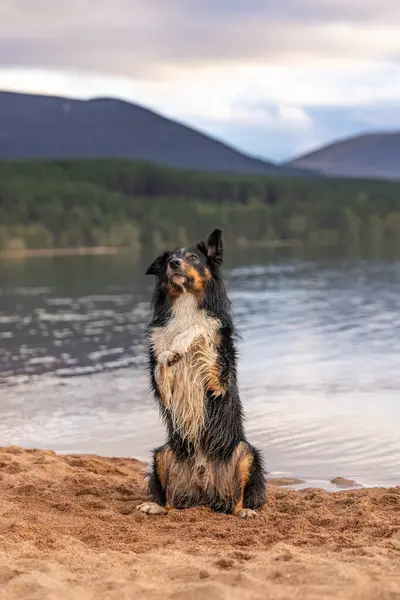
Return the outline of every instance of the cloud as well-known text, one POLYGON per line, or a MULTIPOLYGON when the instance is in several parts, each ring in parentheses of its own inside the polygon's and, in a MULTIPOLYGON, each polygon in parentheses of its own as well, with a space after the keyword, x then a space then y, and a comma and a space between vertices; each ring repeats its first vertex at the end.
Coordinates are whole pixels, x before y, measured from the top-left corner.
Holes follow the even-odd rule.
POLYGON ((377 127, 388 119, 382 116, 387 107, 400 102, 400 2, 395 0, 281 0, 275 3, 264 0, 75 0, 0 0, 0 88, 82 97, 115 96, 146 105, 164 114, 203 129, 257 154, 276 158, 309 149, 339 132, 352 133, 355 128, 377 127), (343 128, 325 121, 335 106, 344 120, 343 128))
POLYGON ((57 68, 78 68, 117 74, 143 77, 149 72, 155 75, 190 65, 205 65, 212 61, 223 63, 247 63, 251 61, 267 64, 285 64, 298 60, 340 57, 344 60, 354 58, 388 58, 400 51, 400 37, 397 32, 400 21, 400 4, 395 0, 383 0, 378 3, 366 0, 328 2, 321 0, 283 0, 276 4, 259 0, 168 0, 148 0, 144 3, 140 0, 63 0, 57 2, 46 0, 0 0, 0 61, 3 66, 37 66, 57 68))

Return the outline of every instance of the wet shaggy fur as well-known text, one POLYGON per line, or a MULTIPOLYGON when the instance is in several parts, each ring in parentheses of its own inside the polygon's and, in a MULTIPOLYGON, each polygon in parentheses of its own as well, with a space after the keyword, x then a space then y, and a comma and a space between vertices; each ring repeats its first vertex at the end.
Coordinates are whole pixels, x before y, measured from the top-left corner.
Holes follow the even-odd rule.
POLYGON ((255 516, 255 511, 265 502, 265 477, 260 453, 246 441, 244 432, 242 407, 238 390, 236 370, 236 335, 233 323, 230 303, 220 271, 223 255, 222 230, 215 230, 206 241, 189 248, 182 248, 160 254, 146 272, 157 276, 153 299, 153 314, 148 331, 150 383, 167 429, 167 443, 155 450, 149 481, 150 502, 140 505, 137 509, 149 514, 163 514, 169 507, 182 508, 206 504, 216 511, 236 514, 244 518, 255 516))

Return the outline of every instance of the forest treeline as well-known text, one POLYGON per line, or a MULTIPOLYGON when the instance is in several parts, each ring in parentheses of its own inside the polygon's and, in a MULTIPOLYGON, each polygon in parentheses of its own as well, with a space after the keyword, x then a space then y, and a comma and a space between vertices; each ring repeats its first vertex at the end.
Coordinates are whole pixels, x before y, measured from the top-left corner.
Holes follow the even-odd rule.
POLYGON ((295 244, 332 245, 346 243, 378 245, 388 241, 400 244, 400 184, 380 181, 329 179, 324 178, 304 179, 207 174, 169 169, 152 165, 112 159, 106 160, 0 161, 0 249, 63 248, 89 246, 129 246, 137 250, 146 245, 157 247, 180 245, 203 236, 214 226, 223 226, 228 242, 240 244, 295 244))

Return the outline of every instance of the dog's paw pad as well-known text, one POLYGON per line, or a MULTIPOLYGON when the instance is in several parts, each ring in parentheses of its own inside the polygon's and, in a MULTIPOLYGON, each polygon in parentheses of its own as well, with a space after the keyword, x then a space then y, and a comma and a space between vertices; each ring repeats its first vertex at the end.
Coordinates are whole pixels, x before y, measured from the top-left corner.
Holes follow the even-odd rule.
POLYGON ((152 502, 145 502, 136 507, 136 511, 137 510, 143 513, 151 515, 157 515, 166 514, 167 512, 164 508, 156 503, 152 502))
POLYGON ((254 518, 258 516, 256 511, 253 510, 248 508, 244 508, 246 509, 242 509, 238 514, 239 517, 243 519, 250 519, 254 518))
POLYGON ((177 363, 181 359, 181 355, 178 353, 173 353, 173 354, 172 358, 169 359, 167 364, 169 365, 167 366, 172 366, 177 363))
POLYGON ((167 350, 161 353, 158 358, 158 362, 161 367, 165 367, 170 366, 179 360, 180 356, 175 353, 167 350))

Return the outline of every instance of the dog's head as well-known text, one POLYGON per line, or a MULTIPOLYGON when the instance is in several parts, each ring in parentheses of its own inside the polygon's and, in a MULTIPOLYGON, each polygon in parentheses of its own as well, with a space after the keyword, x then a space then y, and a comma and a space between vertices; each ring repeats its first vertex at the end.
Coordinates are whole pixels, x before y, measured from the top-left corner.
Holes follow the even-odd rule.
POLYGON ((206 242, 201 242, 192 247, 178 248, 172 251, 167 251, 159 255, 147 269, 146 274, 150 274, 155 275, 162 286, 167 288, 168 295, 172 298, 176 297, 184 292, 188 292, 196 294, 201 294, 204 290, 207 283, 217 275, 219 267, 222 263, 223 257, 222 229, 215 229, 208 238, 206 242))

